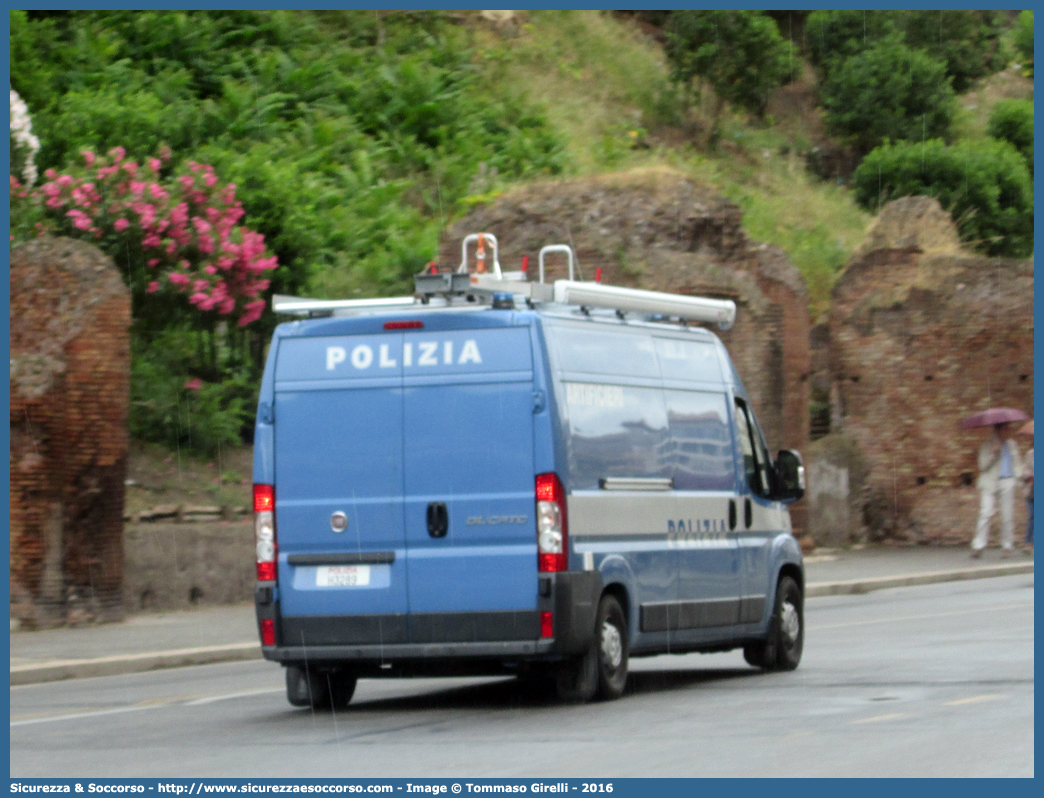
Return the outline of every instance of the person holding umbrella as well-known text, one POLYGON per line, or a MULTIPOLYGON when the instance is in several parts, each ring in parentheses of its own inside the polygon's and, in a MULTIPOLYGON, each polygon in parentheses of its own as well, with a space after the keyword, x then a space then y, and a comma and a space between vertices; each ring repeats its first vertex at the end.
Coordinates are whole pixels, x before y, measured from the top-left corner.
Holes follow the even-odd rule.
POLYGON ((973 415, 964 421, 963 428, 992 427, 994 432, 980 445, 978 456, 979 476, 977 486, 980 492, 980 508, 975 535, 971 543, 971 557, 979 558, 987 544, 990 523, 998 505, 1000 506, 1001 542, 1004 557, 1010 557, 1013 550, 1013 518, 1015 485, 1022 476, 1022 461, 1017 447, 1012 437, 1010 425, 1014 422, 1028 420, 1026 414, 1010 408, 993 408, 973 415))

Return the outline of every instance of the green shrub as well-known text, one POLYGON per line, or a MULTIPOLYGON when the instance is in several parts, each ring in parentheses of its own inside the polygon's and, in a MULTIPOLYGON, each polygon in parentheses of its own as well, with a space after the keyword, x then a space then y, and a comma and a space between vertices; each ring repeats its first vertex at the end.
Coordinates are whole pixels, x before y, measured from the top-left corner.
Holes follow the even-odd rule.
POLYGON ((132 336, 130 432, 135 439, 182 447, 201 454, 214 454, 220 447, 237 445, 251 436, 257 391, 255 371, 246 352, 235 345, 237 336, 245 335, 242 331, 222 329, 209 334, 183 325, 169 326, 150 339, 140 334, 132 336), (200 362, 214 356, 214 368, 200 368, 200 362))
POLYGON ((822 87, 821 94, 828 126, 833 133, 846 139, 861 152, 866 152, 886 140, 920 140, 947 136, 956 110, 955 96, 943 63, 921 51, 910 49, 893 36, 858 54, 848 58, 830 73, 822 87))
MULTIPOLYGON (((83 150, 105 153, 120 145, 140 165, 163 144, 172 151, 171 168, 194 161, 212 164, 244 207, 244 224, 260 234, 280 264, 265 291, 347 297, 400 293, 411 286, 410 277, 435 255, 439 231, 473 192, 494 190, 498 182, 561 172, 567 165, 564 146, 541 111, 519 92, 497 94, 484 89, 467 31, 442 12, 306 11, 11 11, 11 86, 26 100, 41 147, 36 158, 40 170, 66 171, 83 150)), ((241 416, 253 402, 265 342, 276 320, 267 312, 250 330, 229 332, 219 321, 148 292, 147 261, 139 256, 129 274, 135 293, 133 339, 134 434, 200 447, 250 429, 241 416), (191 333, 211 342, 173 359, 158 359, 152 348, 191 333), (191 379, 202 380, 197 390, 183 387, 191 379), (214 354, 230 346, 236 356, 214 354)), ((68 210, 29 202, 26 188, 12 184, 12 235, 30 236, 46 211, 55 227, 88 223, 68 210)), ((139 231, 121 223, 118 231, 99 223, 100 243, 134 248, 139 231)))
POLYGON ((790 43, 781 37, 774 21, 762 13, 753 11, 676 11, 670 16, 667 28, 667 53, 675 80, 686 84, 698 77, 708 80, 719 98, 736 106, 762 114, 771 92, 790 78, 793 62, 790 43))
POLYGON ((464 35, 437 12, 368 12, 138 11, 134 12, 32 12, 12 16, 13 52, 26 55, 34 69, 12 66, 12 86, 25 85, 43 147, 38 158, 42 168, 61 168, 82 149, 105 151, 119 144, 138 160, 169 144, 176 162, 192 159, 210 162, 237 185, 251 227, 260 232, 283 266, 271 285, 278 293, 349 289, 367 295, 401 291, 414 271, 433 255, 442 218, 454 214, 480 172, 504 180, 563 171, 564 147, 539 108, 517 97, 492 96, 482 88, 464 35))
POLYGON ((973 80, 991 73, 1003 66, 1000 44, 1000 35, 1003 23, 1003 12, 958 10, 877 11, 841 10, 812 12, 807 19, 805 30, 805 43, 808 59, 822 76, 831 74, 847 59, 874 47, 885 39, 896 38, 912 49, 921 49, 945 63, 947 75, 952 78, 953 87, 958 93, 967 90, 973 80))
POLYGON ((1024 10, 1019 15, 1014 32, 1014 45, 1022 61, 1025 72, 1032 78, 1033 74, 1034 40, 1034 12, 1030 10, 1024 10))
POLYGON ((809 61, 821 75, 828 73, 847 58, 868 49, 881 40, 896 33, 896 25, 891 13, 882 11, 840 10, 816 10, 807 17, 805 28, 805 50, 809 61))
POLYGON ((876 210, 887 201, 906 196, 925 195, 935 197, 954 218, 963 239, 991 255, 1022 257, 1031 256, 1033 248, 1033 186, 1026 162, 1010 143, 993 139, 948 146, 941 140, 883 145, 865 156, 852 177, 857 200, 869 210, 876 210))
POLYGON ((966 10, 919 10, 892 12, 897 25, 903 32, 905 43, 912 48, 919 48, 946 63, 946 74, 951 77, 954 90, 959 93, 965 92, 974 80, 996 72, 1004 66, 1000 38, 1005 12, 966 10))
POLYGON ((1031 100, 999 100, 990 115, 987 131, 990 136, 1007 141, 1017 148, 1027 161, 1031 174, 1033 173, 1034 149, 1034 106, 1031 100))

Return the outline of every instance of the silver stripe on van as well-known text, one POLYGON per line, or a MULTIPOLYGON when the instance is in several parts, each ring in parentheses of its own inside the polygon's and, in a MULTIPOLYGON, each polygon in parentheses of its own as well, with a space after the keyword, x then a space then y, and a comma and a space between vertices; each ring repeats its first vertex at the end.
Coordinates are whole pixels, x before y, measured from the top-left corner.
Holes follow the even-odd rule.
POLYGON ((643 478, 621 477, 604 477, 599 480, 600 487, 604 490, 629 491, 668 491, 673 489, 673 478, 643 478))

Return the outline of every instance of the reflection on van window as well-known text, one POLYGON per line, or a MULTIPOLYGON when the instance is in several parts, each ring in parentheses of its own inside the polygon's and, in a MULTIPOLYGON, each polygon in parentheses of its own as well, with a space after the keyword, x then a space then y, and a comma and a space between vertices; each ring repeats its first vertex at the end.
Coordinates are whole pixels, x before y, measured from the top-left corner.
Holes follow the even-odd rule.
POLYGON ((667 417, 660 389, 564 382, 570 433, 568 454, 575 487, 581 489, 597 488, 602 477, 670 477, 670 462, 667 447, 667 417))
POLYGON ((626 376, 655 379, 660 377, 653 341, 649 336, 607 331, 601 324, 594 330, 587 324, 548 324, 549 340, 553 341, 552 353, 557 371, 626 376))
POLYGON ((666 445, 665 458, 672 466, 675 490, 728 490, 734 488, 733 458, 732 441, 728 425, 725 394, 669 390, 665 392, 670 435, 666 445))
POLYGON ((655 337, 654 342, 663 379, 696 381, 721 383, 721 370, 717 351, 713 342, 655 337))

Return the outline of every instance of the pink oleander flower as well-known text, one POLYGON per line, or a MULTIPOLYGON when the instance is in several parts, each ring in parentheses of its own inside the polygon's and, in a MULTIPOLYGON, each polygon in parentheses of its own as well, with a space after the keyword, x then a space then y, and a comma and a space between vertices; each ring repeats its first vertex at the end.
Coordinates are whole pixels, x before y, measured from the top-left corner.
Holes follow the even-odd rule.
POLYGON ((189 277, 187 275, 176 272, 171 272, 168 276, 169 281, 175 285, 181 287, 187 286, 191 282, 189 277))
POLYGON ((237 321, 238 326, 245 326, 256 320, 261 316, 266 304, 264 300, 256 300, 245 305, 243 316, 237 321))
POLYGON ((109 151, 110 158, 111 156, 114 163, 118 163, 123 160, 126 154, 126 150, 122 146, 118 146, 109 151))
POLYGON ((160 286, 158 281, 150 281, 146 288, 146 293, 155 293, 159 290, 160 286))
POLYGON ((81 151, 81 153, 87 166, 90 167, 94 164, 96 157, 92 151, 88 150, 81 151))
POLYGON ((186 389, 196 391, 200 390, 202 386, 202 382, 200 378, 195 378, 186 381, 184 387, 186 389))
POLYGON ((129 222, 124 218, 119 218, 114 222, 113 226, 118 232, 122 232, 124 230, 129 226, 129 222))

